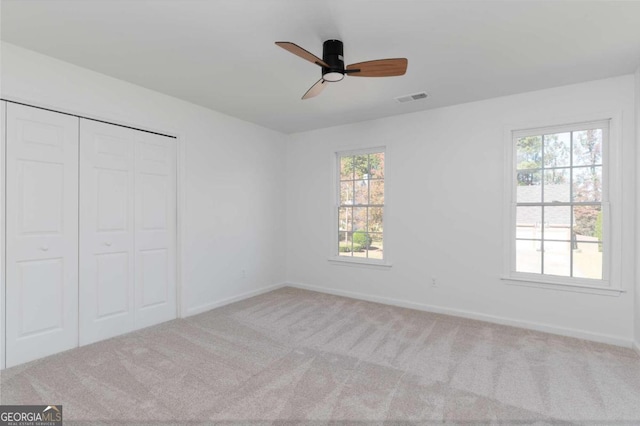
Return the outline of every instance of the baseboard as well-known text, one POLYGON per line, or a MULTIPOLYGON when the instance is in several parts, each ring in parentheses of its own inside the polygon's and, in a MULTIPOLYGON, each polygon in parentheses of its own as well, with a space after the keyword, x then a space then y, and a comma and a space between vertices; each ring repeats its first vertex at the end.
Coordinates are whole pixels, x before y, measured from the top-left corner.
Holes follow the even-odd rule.
MULTIPOLYGON (((294 283, 288 282, 286 286, 351 298, 412 309, 428 312, 455 316, 498 324, 522 328, 559 335, 587 340, 619 346, 630 348, 632 345, 632 341, 621 337, 588 332, 574 329, 559 327, 547 324, 512 319, 469 311, 424 304, 397 299, 375 296, 354 292, 298 283, 294 283)), ((635 350, 639 350, 637 346, 635 350)))
POLYGON ((220 307, 246 299, 253 297, 287 286, 285 283, 279 283, 277 284, 271 285, 247 292, 221 300, 193 307, 187 309, 186 314, 182 317, 187 317, 195 315, 220 307))

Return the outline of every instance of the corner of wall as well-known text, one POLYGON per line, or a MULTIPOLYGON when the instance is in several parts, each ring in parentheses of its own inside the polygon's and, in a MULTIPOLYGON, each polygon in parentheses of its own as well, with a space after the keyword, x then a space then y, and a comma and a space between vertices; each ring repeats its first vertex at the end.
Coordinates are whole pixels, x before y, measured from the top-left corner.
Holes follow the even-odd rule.
POLYGON ((284 174, 285 178, 284 187, 284 203, 285 207, 284 220, 285 227, 284 232, 284 241, 285 243, 283 248, 284 258, 284 280, 285 284, 290 278, 290 258, 289 251, 292 246, 289 239, 292 237, 289 222, 290 215, 289 208, 292 204, 292 200, 290 199, 292 191, 290 175, 291 171, 291 161, 290 156, 293 142, 295 137, 290 134, 285 134, 283 139, 285 147, 284 159, 284 174))
POLYGON ((634 348, 640 356, 640 265, 640 184, 640 171, 637 170, 640 165, 640 65, 635 72, 635 109, 636 165, 636 230, 636 260, 635 264, 636 272, 636 278, 634 312, 634 348))

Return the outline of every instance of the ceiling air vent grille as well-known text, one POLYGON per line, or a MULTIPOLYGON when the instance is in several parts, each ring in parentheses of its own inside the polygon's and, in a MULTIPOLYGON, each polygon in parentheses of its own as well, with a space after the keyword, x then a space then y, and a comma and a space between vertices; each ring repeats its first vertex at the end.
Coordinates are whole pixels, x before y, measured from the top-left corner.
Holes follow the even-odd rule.
POLYGON ((411 102, 427 98, 427 93, 425 92, 420 92, 412 94, 411 94, 395 98, 395 100, 399 103, 404 103, 411 102))

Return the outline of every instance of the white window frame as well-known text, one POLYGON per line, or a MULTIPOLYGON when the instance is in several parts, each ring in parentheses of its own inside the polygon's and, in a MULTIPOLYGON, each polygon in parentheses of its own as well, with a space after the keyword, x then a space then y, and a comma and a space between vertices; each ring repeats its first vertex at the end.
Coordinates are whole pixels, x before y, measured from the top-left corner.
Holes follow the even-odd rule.
POLYGON ((331 230, 331 245, 329 261, 337 265, 379 268, 388 268, 392 266, 390 260, 388 244, 388 184, 389 180, 388 176, 388 154, 385 146, 379 146, 377 147, 342 150, 333 152, 331 160, 332 162, 332 176, 331 207, 332 211, 331 230), (384 194, 383 217, 384 229, 382 234, 384 251, 383 252, 383 259, 376 259, 344 256, 340 256, 338 250, 339 243, 338 238, 338 232, 339 222, 338 211, 340 204, 340 158, 346 156, 372 154, 374 153, 384 153, 385 159, 384 182, 384 194))
POLYGON ((621 254, 622 218, 619 208, 610 208, 620 205, 621 185, 620 170, 621 172, 619 114, 603 114, 551 123, 536 123, 525 125, 512 125, 505 128, 505 146, 504 245, 505 249, 503 279, 508 284, 605 295, 618 295, 625 291, 621 286, 621 280, 619 275, 621 254), (603 214, 603 279, 592 279, 519 272, 515 272, 516 256, 516 179, 516 155, 515 142, 517 138, 536 135, 580 130, 601 127, 604 123, 608 128, 608 132, 603 132, 602 170, 602 198, 601 202, 603 214))

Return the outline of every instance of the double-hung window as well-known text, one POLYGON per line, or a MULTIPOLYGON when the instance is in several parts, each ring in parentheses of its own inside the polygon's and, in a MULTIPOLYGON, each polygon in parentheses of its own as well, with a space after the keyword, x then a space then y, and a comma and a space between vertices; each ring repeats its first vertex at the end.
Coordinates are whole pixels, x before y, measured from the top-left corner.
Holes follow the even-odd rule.
POLYGON ((606 286, 608 282, 609 235, 608 231, 609 215, 608 203, 607 154, 609 135, 609 120, 546 128, 512 131, 513 164, 511 182, 510 277, 544 281, 592 286, 606 286))
POLYGON ((380 263, 385 259, 384 252, 384 219, 385 197, 385 153, 383 148, 346 152, 336 153, 337 161, 336 198, 337 238, 333 252, 336 257, 346 260, 380 263))

